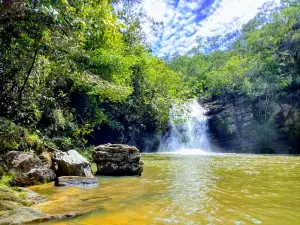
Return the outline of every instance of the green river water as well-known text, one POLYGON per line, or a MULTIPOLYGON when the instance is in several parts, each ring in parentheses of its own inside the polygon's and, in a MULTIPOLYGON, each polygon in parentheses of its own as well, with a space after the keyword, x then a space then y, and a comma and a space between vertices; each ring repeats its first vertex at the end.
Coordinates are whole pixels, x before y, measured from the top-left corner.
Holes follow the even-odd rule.
POLYGON ((47 202, 34 206, 46 213, 58 214, 72 212, 88 213, 80 217, 62 221, 51 222, 45 224, 67 225, 71 224, 78 225, 99 225, 148 224, 182 224, 186 225, 199 224, 237 225, 254 224, 279 225, 300 225, 300 157, 278 156, 244 155, 228 155, 224 154, 206 155, 158 154, 142 154, 146 165, 142 177, 99 177, 99 186, 94 188, 60 187, 54 187, 53 183, 37 186, 30 188, 49 198, 47 202))

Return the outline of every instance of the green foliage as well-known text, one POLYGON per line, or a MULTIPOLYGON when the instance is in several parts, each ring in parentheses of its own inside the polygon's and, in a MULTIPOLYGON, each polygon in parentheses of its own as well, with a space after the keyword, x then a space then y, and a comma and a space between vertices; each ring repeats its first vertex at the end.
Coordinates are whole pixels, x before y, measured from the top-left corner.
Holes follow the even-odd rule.
POLYGON ((266 4, 254 19, 244 26, 240 34, 231 41, 230 34, 205 39, 200 39, 197 46, 191 51, 189 56, 178 56, 173 58, 169 63, 170 68, 185 75, 190 85, 192 91, 196 96, 203 95, 214 97, 231 96, 236 97, 241 95, 253 98, 263 98, 269 101, 275 93, 289 88, 293 90, 299 90, 300 56, 300 3, 296 0, 284 0, 278 8, 271 4, 266 4), (220 51, 220 47, 224 47, 224 43, 231 43, 228 49, 220 51))
POLYGON ((79 153, 83 155, 85 157, 91 162, 93 162, 92 153, 94 149, 94 147, 92 146, 91 146, 84 148, 80 148, 78 149, 79 153))
MULTIPOLYGON (((148 20, 144 13, 133 10, 139 1, 123 2, 123 8, 116 12, 111 5, 120 1, 101 0, 81 1, 48 1, 24 1, 22 5, 11 1, 0 2, 0 103, 1 109, 0 116, 10 122, 5 122, 0 129, 0 143, 4 149, 12 149, 37 148, 41 145, 47 145, 63 149, 76 148, 85 149, 91 134, 108 125, 111 130, 117 130, 122 137, 129 136, 136 139, 141 126, 152 132, 166 128, 170 106, 181 99, 187 92, 187 86, 182 75, 169 69, 164 61, 151 55, 145 41, 145 35, 142 29, 142 23, 148 20), (24 129, 24 137, 19 133, 24 129), (6 128, 11 132, 5 133, 6 128)), ((153 25, 157 25, 152 20, 148 22, 153 25)))
POLYGON ((136 11, 136 5, 141 1, 113 1, 109 0, 97 1, 53 1, 24 1, 23 5, 4 0, 0 6, 0 145, 2 151, 14 149, 39 149, 43 144, 66 150, 70 148, 85 149, 96 134, 113 133, 112 140, 121 142, 140 141, 145 136, 166 130, 171 108, 174 104, 180 104, 189 98, 201 95, 212 97, 236 97, 241 95, 259 99, 265 107, 261 110, 260 117, 267 119, 268 105, 275 93, 286 89, 299 90, 300 56, 300 28, 300 3, 295 0, 284 0, 279 7, 274 7, 270 4, 266 4, 261 12, 242 29, 238 36, 231 34, 198 40, 198 45, 186 56, 176 56, 166 64, 164 60, 154 57, 149 50, 142 27, 143 23, 151 23, 153 34, 160 24, 152 22, 142 11, 136 11), (114 9, 111 4, 123 4, 121 9, 114 9), (224 43, 232 43, 228 49, 222 50, 224 43))
POLYGON ((4 152, 14 150, 37 150, 43 145, 43 141, 42 140, 37 132, 30 132, 26 129, 17 125, 11 121, 4 118, 0 118, 0 148, 2 152, 4 152))
POLYGON ((236 56, 232 56, 232 57, 228 59, 226 63, 220 68, 217 69, 209 73, 207 78, 206 81, 207 88, 209 89, 212 94, 217 95, 230 92, 236 92, 234 91, 241 92, 247 92, 247 88, 249 87, 247 77, 245 77, 245 73, 247 72, 247 68, 243 60, 240 59, 236 56))
POLYGON ((20 127, 15 124, 11 121, 4 118, 0 118, 0 147, 1 151, 5 151, 17 149, 18 148, 21 141, 22 137, 24 134, 24 130, 20 127))
POLYGON ((8 172, 10 173, 0 173, 1 174, 2 174, 0 181, 0 187, 5 188, 9 187, 12 183, 14 179, 14 175, 15 176, 13 172, 8 172))

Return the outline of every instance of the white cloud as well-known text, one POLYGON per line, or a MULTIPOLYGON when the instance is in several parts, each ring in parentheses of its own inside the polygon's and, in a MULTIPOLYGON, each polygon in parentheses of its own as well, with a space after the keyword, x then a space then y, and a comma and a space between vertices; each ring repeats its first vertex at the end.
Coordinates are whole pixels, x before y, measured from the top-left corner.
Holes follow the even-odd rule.
MULTIPOLYGON (((159 56, 163 56, 169 53, 173 53, 178 52, 183 54, 194 47, 195 47, 197 38, 201 36, 206 37, 221 34, 231 29, 240 29, 242 25, 246 23, 256 15, 259 9, 267 0, 215 0, 213 4, 205 8, 199 12, 204 0, 179 0, 177 7, 175 9, 175 0, 143 0, 143 7, 146 11, 148 15, 156 21, 160 21, 164 23, 164 27, 159 37, 149 36, 149 40, 156 49, 155 53, 159 56), (197 20, 197 18, 200 14, 205 16, 203 20, 197 20)), ((281 0, 275 0, 275 2, 279 2, 281 0)))
POLYGON ((166 13, 168 6, 167 2, 163 0, 164 1, 158 0, 144 0, 142 4, 143 4, 143 7, 146 11, 149 16, 153 18, 157 21, 163 21, 164 14, 166 13))

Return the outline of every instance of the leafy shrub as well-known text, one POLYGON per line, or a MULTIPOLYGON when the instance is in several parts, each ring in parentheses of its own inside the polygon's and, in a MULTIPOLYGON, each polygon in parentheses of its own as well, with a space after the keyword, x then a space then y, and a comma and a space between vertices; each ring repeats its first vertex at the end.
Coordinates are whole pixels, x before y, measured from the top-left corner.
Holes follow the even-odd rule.
POLYGON ((3 173, 0 181, 0 187, 9 187, 12 183, 14 179, 14 174, 13 172, 9 172, 7 173, 3 173))
POLYGON ((69 137, 56 137, 52 139, 52 140, 55 145, 55 146, 61 150, 65 151, 68 150, 73 149, 75 148, 75 144, 73 139, 69 137))
POLYGON ((0 118, 0 151, 6 151, 18 149, 22 140, 22 137, 24 137, 24 130, 11 121, 4 118, 0 118))
POLYGON ((90 147, 87 147, 83 149, 79 149, 78 152, 81 154, 91 162, 93 161, 92 157, 92 153, 94 148, 93 146, 88 146, 90 147))

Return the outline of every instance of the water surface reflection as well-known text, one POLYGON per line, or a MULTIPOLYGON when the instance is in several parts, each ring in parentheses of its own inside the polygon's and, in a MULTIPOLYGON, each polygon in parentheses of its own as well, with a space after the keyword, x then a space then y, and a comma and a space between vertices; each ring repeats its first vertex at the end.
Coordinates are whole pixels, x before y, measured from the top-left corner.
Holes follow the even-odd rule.
POLYGON ((286 225, 300 224, 300 161, 298 157, 241 155, 193 155, 171 154, 147 154, 143 156, 145 163, 145 170, 142 177, 99 177, 100 187, 88 189, 69 187, 56 188, 49 184, 33 187, 34 191, 47 195, 49 202, 34 206, 47 213, 82 212, 91 212, 86 215, 75 219, 49 223, 50 224, 96 224, 107 225, 118 224, 213 224, 232 225, 255 224, 286 225))

